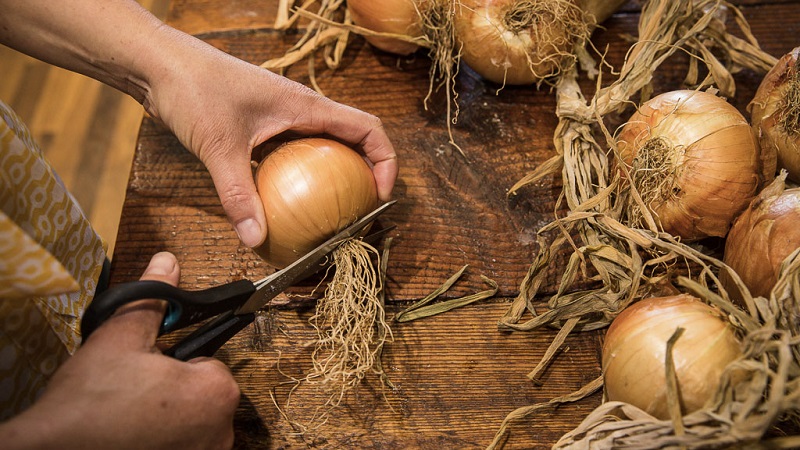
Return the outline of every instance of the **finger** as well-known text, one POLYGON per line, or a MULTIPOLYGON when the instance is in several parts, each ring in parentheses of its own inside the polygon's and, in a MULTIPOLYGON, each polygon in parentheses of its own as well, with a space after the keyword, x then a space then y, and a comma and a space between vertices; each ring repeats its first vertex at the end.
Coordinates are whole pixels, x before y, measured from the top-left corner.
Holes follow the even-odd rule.
POLYGON ((263 124, 264 140, 280 132, 291 131, 307 134, 327 134, 358 147, 373 165, 373 173, 375 177, 379 198, 384 201, 390 200, 392 191, 398 172, 397 154, 384 129, 381 120, 375 116, 355 108, 335 102, 299 84, 283 79, 288 85, 286 89, 277 90, 286 97, 277 103, 286 104, 286 110, 294 110, 297 115, 295 119, 280 124, 272 122, 263 124))
POLYGON ((223 208, 229 220, 234 227, 242 243, 250 247, 255 247, 264 242, 267 232, 267 228, 264 208, 257 192, 254 180, 248 152, 236 152, 234 157, 223 158, 217 157, 205 162, 217 190, 223 208))
POLYGON ((364 154, 373 164, 373 171, 376 181, 379 198, 384 201, 390 200, 392 191, 398 172, 398 165, 396 152, 384 129, 381 121, 378 117, 348 106, 334 103, 330 100, 324 99, 335 107, 329 122, 325 123, 322 131, 358 146, 364 154))
POLYGON ((240 399, 240 390, 229 367, 217 359, 209 357, 198 357, 187 361, 187 363, 193 366, 193 369, 200 378, 209 383, 209 387, 204 391, 216 390, 215 397, 223 403, 220 406, 224 409, 229 409, 232 414, 235 409, 240 399))
POLYGON ((382 127, 374 129, 362 142, 360 146, 364 149, 365 155, 373 164, 373 173, 376 181, 379 198, 383 201, 387 201, 391 200, 391 195, 399 170, 397 156, 393 147, 382 127))
MULTIPOLYGON (((165 302, 160 300, 141 300, 120 307, 113 316, 109 319, 90 337, 89 341, 102 341, 114 346, 119 349, 144 349, 149 350, 153 348, 164 316, 165 302), (93 339, 97 335, 102 336, 93 339)), ((153 256, 141 279, 162 281, 176 286, 180 277, 180 269, 175 256, 167 252, 162 252, 153 256)))

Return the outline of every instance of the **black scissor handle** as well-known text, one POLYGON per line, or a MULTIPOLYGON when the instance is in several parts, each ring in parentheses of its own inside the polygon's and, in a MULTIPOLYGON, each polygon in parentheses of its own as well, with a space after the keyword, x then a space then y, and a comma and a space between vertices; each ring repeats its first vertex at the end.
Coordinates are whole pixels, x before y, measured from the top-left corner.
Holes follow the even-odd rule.
POLYGON ((126 304, 143 299, 160 299, 168 302, 168 307, 159 334, 165 333, 182 328, 227 311, 233 311, 245 302, 255 291, 255 285, 248 280, 241 280, 199 291, 186 291, 164 282, 152 280, 145 280, 119 284, 108 289, 95 298, 84 313, 81 323, 83 341, 120 307, 126 304))
POLYGON ((211 356, 230 339, 240 331, 255 320, 255 313, 236 315, 231 311, 227 311, 201 326, 183 339, 164 351, 164 354, 180 360, 186 361, 196 357, 205 356, 211 356))

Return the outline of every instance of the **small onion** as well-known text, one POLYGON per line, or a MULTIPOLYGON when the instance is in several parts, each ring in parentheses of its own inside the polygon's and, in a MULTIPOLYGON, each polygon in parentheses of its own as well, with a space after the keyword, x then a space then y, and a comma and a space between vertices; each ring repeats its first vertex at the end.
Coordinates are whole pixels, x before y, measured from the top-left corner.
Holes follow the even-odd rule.
MULTIPOLYGON (((723 261, 737 273, 752 295, 757 296, 768 297, 778 278, 781 262, 800 246, 800 188, 785 189, 784 178, 780 177, 759 194, 734 222, 726 239, 723 261)), ((740 299, 736 288, 727 272, 722 270, 719 280, 734 299, 740 299)))
MULTIPOLYGON (((418 37, 422 35, 421 20, 414 0, 347 0, 347 6, 354 24, 375 32, 397 34, 412 37, 418 37)), ((400 55, 409 55, 418 49, 418 45, 405 41, 389 37, 368 35, 364 38, 372 45, 381 50, 400 55)))
POLYGON ((280 146, 260 162, 255 175, 258 192, 266 210, 268 231, 266 241, 254 251, 271 265, 280 268, 288 265, 376 207, 378 201, 376 184, 371 170, 366 161, 352 149, 333 140, 318 138, 308 138, 288 142, 280 146))
POLYGON ((575 61, 573 50, 575 43, 588 38, 595 24, 601 22, 613 13, 624 1, 617 0, 460 0, 454 19, 457 39, 462 46, 462 61, 484 78, 497 83, 519 85, 538 83, 561 72, 564 68, 575 61))
POLYGON ((797 69, 797 61, 800 54, 800 46, 783 56, 770 71, 766 74, 749 106, 753 128, 760 141, 762 148, 775 148, 777 152, 777 167, 787 170, 789 179, 800 183, 800 73, 797 69))
POLYGON ((703 407, 716 391, 725 367, 741 355, 741 345, 730 324, 721 317, 717 310, 689 295, 682 295, 644 299, 628 307, 614 319, 607 332, 602 351, 602 363, 607 400, 629 403, 660 419, 669 419, 666 377, 666 356, 667 342, 679 327, 685 329, 672 348, 682 413, 687 414, 703 407))
MULTIPOLYGON (((681 90, 661 94, 642 105, 623 127, 617 138, 617 147, 633 184, 647 207, 663 230, 686 240, 694 240, 712 236, 725 237, 734 218, 751 200, 765 181, 771 181, 775 174, 774 159, 762 158, 762 152, 747 121, 735 107, 711 93, 687 90, 681 90)), ((633 203, 628 213, 632 225, 640 225, 642 214, 633 203)))

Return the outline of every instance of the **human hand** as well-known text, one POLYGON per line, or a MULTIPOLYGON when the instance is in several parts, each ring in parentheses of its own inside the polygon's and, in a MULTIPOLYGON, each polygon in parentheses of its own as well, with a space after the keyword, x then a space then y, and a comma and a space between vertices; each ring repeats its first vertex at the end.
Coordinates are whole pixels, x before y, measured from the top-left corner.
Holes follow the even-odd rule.
POLYGON ((190 151, 194 152, 208 168, 228 217, 246 245, 253 247, 264 241, 267 232, 264 211, 252 178, 251 155, 253 149, 277 134, 287 131, 308 135, 326 134, 351 144, 372 162, 380 200, 389 200, 398 170, 396 154, 378 118, 362 111, 332 101, 302 85, 226 54, 194 38, 167 28, 163 53, 170 66, 148 79, 151 88, 143 103, 150 114, 164 122, 190 151))
MULTIPOLYGON (((233 444, 233 416, 239 400, 239 390, 228 368, 218 360, 202 357, 185 363, 163 355, 155 346, 158 329, 163 319, 164 301, 146 300, 127 305, 95 331, 79 350, 55 373, 42 397, 29 409, 10 421, 0 425, 0 440, 6 448, 108 448, 121 449, 230 448, 233 444)), ((177 284, 180 271, 174 256, 168 253, 154 255, 142 278, 177 284)))
POLYGON ((131 95, 144 105, 147 112, 167 125, 186 147, 200 158, 209 170, 224 209, 244 244, 254 248, 267 237, 265 212, 257 194, 250 163, 252 149, 285 130, 307 135, 328 135, 350 144, 365 155, 372 163, 380 200, 389 200, 398 171, 396 154, 378 117, 335 102, 295 82, 227 54, 196 38, 166 25, 133 0, 110 2, 95 0, 72 0, 68 2, 0 0, 0 42, 40 59, 92 77, 131 95))

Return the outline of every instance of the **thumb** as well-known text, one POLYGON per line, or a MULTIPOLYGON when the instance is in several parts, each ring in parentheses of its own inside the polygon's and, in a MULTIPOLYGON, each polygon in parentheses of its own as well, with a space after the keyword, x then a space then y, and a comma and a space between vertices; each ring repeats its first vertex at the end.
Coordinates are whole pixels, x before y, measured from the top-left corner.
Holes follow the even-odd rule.
MULTIPOLYGON (((164 317, 166 301, 149 299, 130 303, 119 308, 114 315, 110 318, 89 337, 89 343, 94 340, 108 343, 116 348, 141 349, 149 351, 154 347, 158 332, 164 317), (94 339, 97 334, 103 336, 94 339)), ((155 280, 177 285, 180 277, 180 268, 174 255, 167 252, 162 252, 154 255, 140 280, 155 280)))
POLYGON ((208 161, 206 165, 215 185, 223 208, 229 220, 234 227, 242 243, 249 247, 255 247, 264 242, 267 232, 266 218, 263 205, 258 194, 254 180, 249 156, 241 161, 222 160, 208 161))

